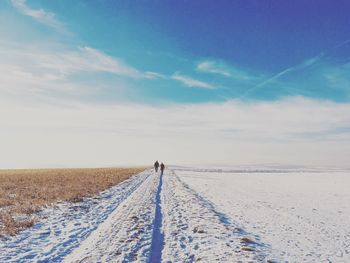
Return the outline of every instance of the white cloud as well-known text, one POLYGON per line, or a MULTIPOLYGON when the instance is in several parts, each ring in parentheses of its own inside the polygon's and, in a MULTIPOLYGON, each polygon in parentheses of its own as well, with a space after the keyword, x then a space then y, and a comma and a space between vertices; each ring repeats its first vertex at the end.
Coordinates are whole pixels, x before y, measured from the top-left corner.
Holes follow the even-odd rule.
MULTIPOLYGON (((66 46, 63 50, 48 49, 47 46, 56 46, 60 44, 51 42, 46 44, 46 48, 42 49, 40 45, 36 48, 29 48, 23 45, 16 45, 16 48, 7 48, 2 50, 8 57, 12 54, 12 61, 17 65, 18 61, 28 60, 26 72, 30 68, 28 65, 32 65, 41 71, 55 71, 49 75, 56 74, 57 78, 61 79, 68 75, 82 71, 106 72, 133 78, 148 78, 150 79, 163 78, 164 76, 156 72, 142 72, 128 65, 118 58, 110 56, 99 50, 86 46, 75 48, 75 50, 66 46)), ((26 0, 11 0, 12 4, 19 12, 32 18, 41 23, 56 29, 60 32, 69 34, 67 30, 61 22, 55 18, 55 14, 41 9, 34 9, 29 6, 26 0)), ((22 63, 21 68, 24 68, 22 63)), ((0 42, 0 48, 2 48, 0 42)))
POLYGON ((232 78, 237 80, 246 82, 255 81, 259 79, 259 77, 258 76, 254 76, 243 70, 232 66, 225 63, 221 61, 209 60, 205 60, 200 62, 196 65, 196 70, 200 72, 215 74, 218 74, 223 76, 232 78))
POLYGON ((80 47, 80 53, 72 54, 68 54, 64 59, 70 60, 71 64, 74 68, 74 69, 83 70, 101 71, 113 73, 119 75, 135 78, 143 77, 143 75, 136 69, 123 63, 121 60, 107 55, 100 51, 89 47, 80 47))
POLYGON ((173 79, 182 83, 186 86, 191 87, 195 87, 209 89, 214 89, 214 86, 206 82, 194 79, 190 77, 182 75, 178 73, 176 73, 171 76, 171 79, 173 79))
POLYGON ((57 20, 56 19, 54 14, 50 12, 48 12, 42 9, 33 9, 27 5, 27 1, 25 0, 11 0, 12 4, 18 11, 24 15, 32 17, 32 18, 41 23, 51 27, 59 30, 63 30, 63 26, 62 23, 57 20))
POLYGON ((22 92, 44 91, 55 90, 63 92, 76 92, 89 89, 89 85, 78 80, 71 79, 71 77, 79 73, 87 74, 92 73, 104 72, 119 76, 130 78, 146 78, 147 74, 143 73, 121 61, 120 59, 110 56, 98 50, 88 47, 83 47, 73 50, 65 48, 48 49, 40 46, 34 47, 28 46, 14 47, 7 45, 0 45, 0 54, 1 58, 0 65, 0 91, 6 91, 15 94, 16 92, 20 95, 24 95, 22 92))
POLYGON ((145 74, 144 74, 146 78, 153 79, 165 79, 169 78, 165 75, 155 72, 147 71, 149 72, 145 72, 145 74))
POLYGON ((227 67, 217 63, 218 62, 210 61, 204 61, 199 63, 198 63, 196 68, 198 71, 210 73, 220 74, 227 77, 231 76, 231 73, 229 69, 227 69, 227 67))
POLYGON ((350 153, 350 105, 297 98, 291 98, 276 102, 264 102, 245 104, 238 101, 189 105, 171 105, 164 107, 155 107, 144 105, 127 104, 121 105, 59 104, 49 106, 36 103, 24 104, 19 101, 0 101, 0 143, 2 147, 0 154, 2 166, 22 167, 35 166, 94 166, 144 164, 151 163, 156 159, 175 164, 200 163, 250 164, 255 163, 276 163, 318 165, 332 165, 347 166, 350 153))

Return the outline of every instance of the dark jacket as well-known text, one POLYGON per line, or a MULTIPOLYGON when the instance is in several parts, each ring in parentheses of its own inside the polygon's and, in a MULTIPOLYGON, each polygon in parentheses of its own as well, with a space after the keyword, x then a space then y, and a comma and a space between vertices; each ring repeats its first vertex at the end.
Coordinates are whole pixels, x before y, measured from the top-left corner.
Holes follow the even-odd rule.
POLYGON ((159 164, 157 160, 154 164, 154 167, 158 168, 159 166, 159 164))

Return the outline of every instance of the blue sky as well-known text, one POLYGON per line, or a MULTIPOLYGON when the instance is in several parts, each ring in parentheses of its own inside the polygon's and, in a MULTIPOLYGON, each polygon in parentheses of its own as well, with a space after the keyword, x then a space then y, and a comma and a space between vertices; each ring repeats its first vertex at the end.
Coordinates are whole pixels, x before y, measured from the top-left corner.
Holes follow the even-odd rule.
MULTIPOLYGON (((0 95, 2 119, 8 119, 1 124, 4 141, 10 147, 17 145, 12 157, 0 156, 7 160, 7 166, 70 165, 78 165, 69 159, 64 159, 62 141, 67 140, 66 147, 74 152, 78 147, 75 143, 83 138, 94 143, 96 150, 117 154, 112 147, 122 146, 123 152, 139 149, 137 143, 149 148, 153 137, 160 137, 169 150, 163 153, 171 162, 190 162, 179 157, 185 155, 184 150, 197 157, 193 162, 233 162, 229 157, 245 152, 237 162, 258 162, 331 163, 344 165, 343 155, 350 152, 350 129, 347 118, 350 99, 350 1, 206 1, 163 1, 159 0, 139 1, 86 0, 66 1, 23 0, 5 0, 0 2, 0 95), (28 162, 24 153, 38 143, 39 134, 51 138, 41 145, 42 151, 51 144, 61 155, 40 161, 41 155, 28 162), (305 147, 316 152, 294 159, 288 159, 297 149, 303 151, 305 147), (205 155, 204 147, 209 141, 212 154, 205 155), (22 161, 16 161, 16 152, 23 151, 22 161), (51 123, 51 115, 56 116, 60 121, 51 123), (266 124, 273 126, 274 132, 265 129, 266 124), (177 147, 177 154, 171 154, 171 147, 177 147), (109 142, 100 142, 101 137, 109 138, 109 142), (332 159, 326 152, 333 148, 332 159), (28 145, 29 140, 37 143, 28 145), (143 120, 149 120, 150 126, 143 120)), ((87 156, 78 164, 109 165, 116 161, 105 154, 97 162, 95 155, 87 156)), ((147 163, 146 153, 141 151, 137 163, 147 163)), ((119 164, 130 163, 122 153, 119 164)))
MULTIPOLYGON (((52 45, 54 50, 76 50, 80 47, 88 47, 122 61, 127 65, 143 73, 150 72, 155 73, 152 78, 125 78, 109 72, 93 72, 101 87, 99 93, 94 95, 97 100, 113 101, 118 99, 136 101, 141 99, 146 103, 161 102, 193 102, 224 101, 230 99, 255 100, 274 100, 289 96, 299 95, 314 98, 338 101, 350 101, 349 56, 350 52, 350 21, 347 16, 350 6, 348 1, 296 1, 141 1, 136 4, 129 1, 74 1, 68 4, 63 1, 39 1, 7 0, 1 2, 1 13, 3 17, 1 32, 5 40, 27 42, 33 45, 52 45), (31 14, 34 9, 43 11, 42 17, 31 14)), ((80 72, 76 72, 68 77, 82 82, 87 78, 80 72)))

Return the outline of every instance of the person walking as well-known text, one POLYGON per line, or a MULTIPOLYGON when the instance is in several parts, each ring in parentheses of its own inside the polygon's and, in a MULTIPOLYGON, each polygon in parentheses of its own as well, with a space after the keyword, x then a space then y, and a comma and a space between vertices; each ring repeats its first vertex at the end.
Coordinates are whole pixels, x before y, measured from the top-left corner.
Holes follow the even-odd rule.
POLYGON ((154 163, 154 166, 155 172, 158 172, 159 163, 158 160, 154 163))
POLYGON ((160 166, 161 174, 162 176, 165 168, 165 166, 162 162, 160 166))

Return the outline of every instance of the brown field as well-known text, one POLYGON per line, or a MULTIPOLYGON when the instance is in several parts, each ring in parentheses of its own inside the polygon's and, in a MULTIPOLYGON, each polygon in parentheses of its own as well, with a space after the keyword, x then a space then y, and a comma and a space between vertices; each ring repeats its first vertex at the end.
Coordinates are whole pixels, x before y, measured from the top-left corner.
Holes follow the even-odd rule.
POLYGON ((145 170, 145 168, 104 168, 82 169, 49 169, 15 170, 0 170, 0 236, 5 235, 14 235, 26 228, 32 226, 36 219, 33 214, 44 207, 59 201, 67 201, 76 202, 81 201, 83 197, 90 197, 128 178, 132 175, 145 170))

